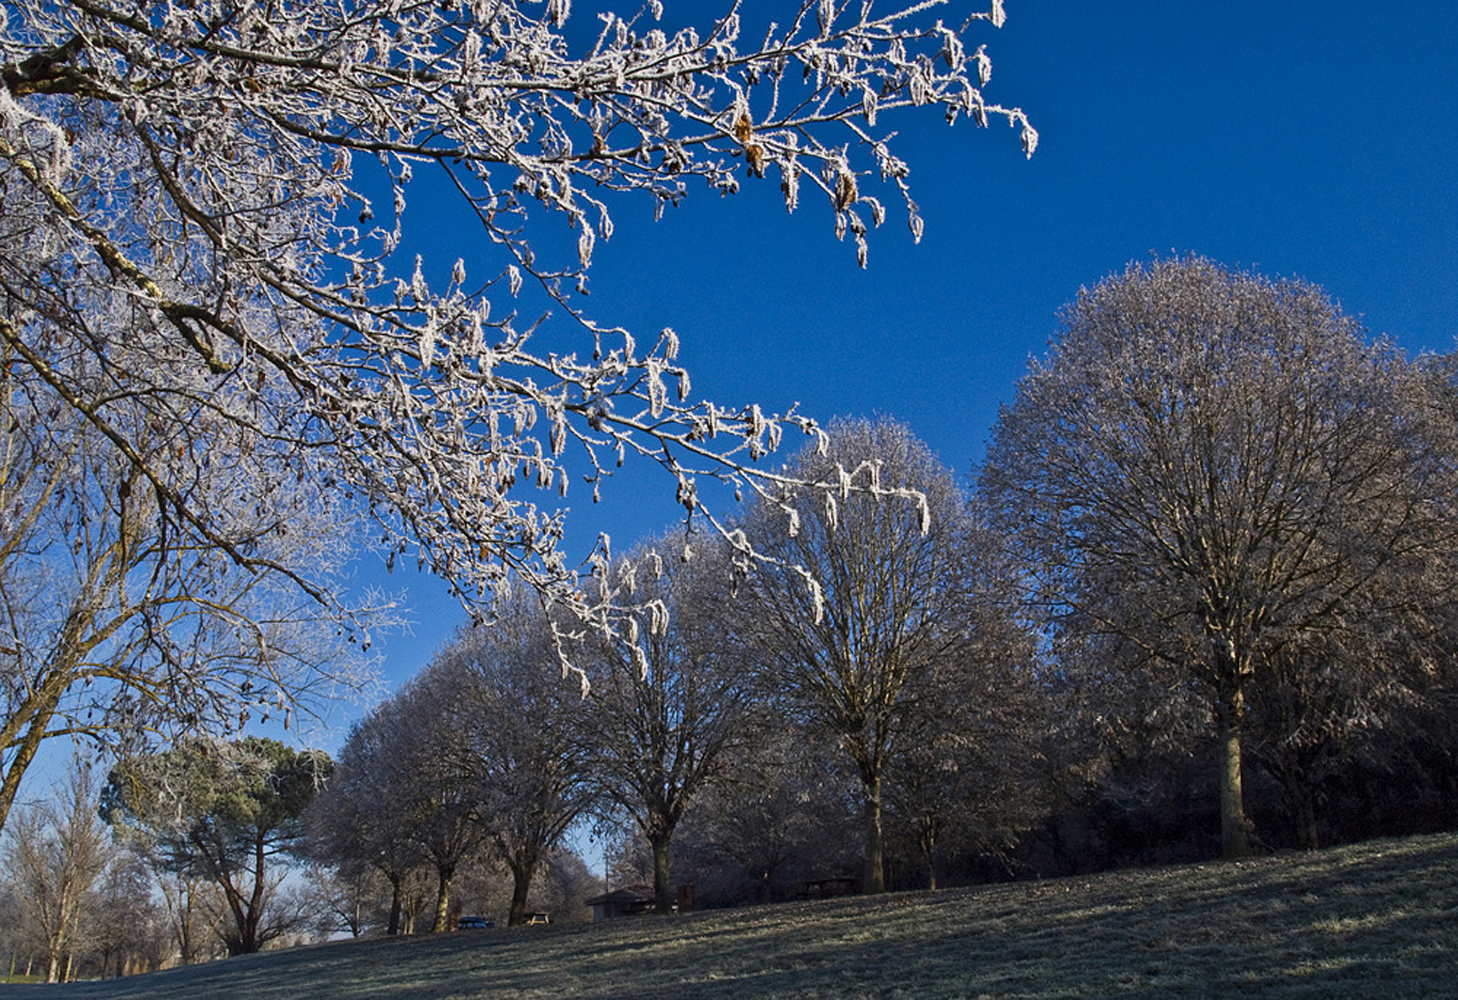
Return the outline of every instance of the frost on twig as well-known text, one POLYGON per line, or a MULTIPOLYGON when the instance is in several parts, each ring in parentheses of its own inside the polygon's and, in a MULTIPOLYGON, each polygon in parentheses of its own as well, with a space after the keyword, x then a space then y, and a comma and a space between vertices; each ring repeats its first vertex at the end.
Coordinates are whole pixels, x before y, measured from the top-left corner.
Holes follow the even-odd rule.
POLYGON ((1022 111, 986 101, 991 59, 962 40, 974 24, 1002 24, 1002 1, 969 16, 940 1, 878 5, 809 0, 754 34, 734 6, 714 25, 665 31, 658 2, 627 16, 604 12, 593 42, 575 51, 563 33, 570 3, 365 0, 347 5, 285 0, 265 6, 210 0, 119 3, 112 0, 16 0, 0 30, 0 342, 58 404, 75 408, 141 474, 176 530, 249 563, 167 460, 140 447, 137 428, 171 427, 186 439, 199 413, 241 430, 275 477, 304 476, 374 519, 389 564, 410 551, 482 609, 519 579, 559 605, 588 618, 605 607, 563 555, 561 497, 583 482, 592 493, 630 456, 664 466, 689 516, 704 513, 698 481, 727 480, 740 495, 779 489, 777 476, 756 465, 791 430, 820 435, 810 418, 693 401, 671 330, 641 349, 632 334, 582 311, 589 269, 614 232, 608 201, 636 194, 661 211, 680 202, 693 180, 723 194, 777 179, 791 212, 817 189, 837 234, 852 233, 860 262, 886 211, 874 190, 892 188, 917 238, 923 229, 889 122, 919 106, 984 126, 997 117, 1020 129, 1029 155, 1037 138, 1022 111), (452 190, 481 247, 440 276, 415 254, 409 197, 425 174, 452 190), (119 343, 150 344, 145 362, 116 350, 119 343), (574 232, 565 244, 549 236, 564 223, 574 232))

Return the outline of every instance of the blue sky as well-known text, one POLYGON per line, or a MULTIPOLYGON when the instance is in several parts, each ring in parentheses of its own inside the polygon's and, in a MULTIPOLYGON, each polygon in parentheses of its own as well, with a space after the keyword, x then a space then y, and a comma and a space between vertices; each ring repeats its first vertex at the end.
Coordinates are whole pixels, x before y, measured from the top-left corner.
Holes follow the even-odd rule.
MULTIPOLYGON (((725 199, 699 188, 656 224, 648 202, 627 199, 615 205, 616 234, 595 252, 591 304, 598 320, 628 325, 642 342, 665 325, 679 331, 696 396, 781 410, 794 403, 812 416, 885 415, 907 422, 955 472, 967 476, 980 458, 1000 403, 1010 401, 1030 355, 1041 353, 1057 328, 1056 313, 1079 289, 1152 254, 1192 251, 1274 276, 1299 276, 1323 286, 1371 330, 1412 350, 1453 350, 1458 313, 1458 3, 1104 1, 1096 4, 1008 0, 1005 28, 975 27, 970 44, 986 43, 995 66, 988 99, 1025 108, 1042 137, 1036 155, 1025 161, 1015 131, 946 125, 936 113, 882 118, 883 127, 896 130, 927 223, 919 246, 894 210, 872 238, 869 269, 857 269, 853 246, 835 241, 830 206, 806 195, 796 215, 786 215, 775 180, 747 180, 740 195, 725 199)), ((673 484, 650 470, 628 470, 594 506, 584 491, 569 495, 569 551, 578 556, 605 530, 618 548, 674 524, 673 484)), ((464 617, 439 584, 396 573, 389 585, 408 588, 416 627, 384 642, 386 680, 393 686, 414 673, 464 617)), ((746 38, 786 15, 784 0, 750 0, 741 8, 746 38)), ((666 0, 670 20, 708 24, 728 4, 666 0)), ((444 215, 416 230, 420 238, 444 246, 457 237, 444 215)), ((572 16, 579 27, 593 18, 588 0, 578 0, 572 16)), ((367 560, 359 579, 379 576, 367 560)))

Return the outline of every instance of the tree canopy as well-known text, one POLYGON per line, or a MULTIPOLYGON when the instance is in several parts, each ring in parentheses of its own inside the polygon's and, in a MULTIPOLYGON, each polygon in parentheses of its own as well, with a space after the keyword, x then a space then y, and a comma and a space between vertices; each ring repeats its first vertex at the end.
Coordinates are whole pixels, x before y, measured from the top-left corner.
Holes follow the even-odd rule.
MULTIPOLYGON (((903 425, 884 421, 844 421, 832 426, 827 450, 805 449, 790 462, 792 479, 844 487, 831 493, 799 488, 751 506, 743 529, 774 562, 755 567, 746 580, 748 599, 737 628, 754 641, 767 691, 810 731, 833 738, 854 763, 863 787, 868 892, 884 888, 882 815, 889 766, 948 705, 967 710, 949 691, 969 691, 961 676, 1030 665, 1031 643, 1015 619, 1008 567, 994 539, 972 518, 951 474, 903 425), (900 502, 850 492, 848 469, 873 479, 878 492, 900 492, 900 502), (776 523, 788 513, 794 529, 785 533, 776 523), (806 573, 817 583, 807 590, 801 578, 806 573)), ((993 684, 997 698, 1011 693, 993 684)))
POLYGON ((296 751, 277 741, 260 737, 245 737, 237 741, 198 740, 161 753, 123 760, 113 769, 103 794, 102 813, 114 825, 131 831, 168 871, 204 877, 216 883, 223 893, 233 921, 221 931, 230 954, 252 953, 287 929, 287 925, 269 919, 269 905, 279 880, 269 861, 277 855, 297 849, 303 833, 302 814, 332 770, 332 761, 322 751, 296 751))
POLYGON ((1033 558, 1039 599, 1064 637, 1114 636, 1124 669, 1149 667, 1180 690, 1196 685, 1220 728, 1222 833, 1225 854, 1239 857, 1250 850, 1241 779, 1242 731, 1257 682, 1324 667, 1339 646, 1360 652, 1340 658, 1341 670, 1363 681, 1351 690, 1377 687, 1395 660, 1376 653, 1370 639, 1401 614, 1411 626, 1449 604, 1458 462, 1446 383, 1384 342, 1370 343, 1322 290, 1300 281, 1268 279, 1191 256, 1132 267, 1081 293, 1065 312, 1062 336, 1019 384, 1017 399, 1002 412, 980 483, 1001 527, 1033 558))

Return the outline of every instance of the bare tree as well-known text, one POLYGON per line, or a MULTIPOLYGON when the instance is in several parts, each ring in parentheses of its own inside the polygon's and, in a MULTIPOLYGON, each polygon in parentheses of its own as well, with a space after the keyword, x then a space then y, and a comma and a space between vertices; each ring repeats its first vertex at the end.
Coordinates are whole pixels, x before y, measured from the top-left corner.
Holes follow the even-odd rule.
POLYGON ((185 966, 223 956, 221 923, 228 918, 227 907, 215 882, 194 872, 169 870, 158 853, 142 850, 142 854, 161 892, 171 939, 175 947, 175 958, 185 966))
POLYGON ((386 934, 409 933, 421 906, 411 898, 423 870, 434 876, 431 930, 448 930, 456 874, 494 845, 521 872, 522 906, 537 862, 579 810, 570 754, 563 756, 570 735, 569 706, 581 690, 543 667, 557 658, 545 622, 507 611, 494 628, 465 631, 418 676, 354 727, 344 747, 336 774, 309 814, 309 854, 351 880, 368 867, 380 871, 392 888, 386 934))
POLYGON ((835 492, 789 491, 774 500, 760 500, 749 513, 745 530, 755 547, 778 561, 752 570, 740 627, 755 638, 768 685, 806 726, 837 741, 853 761, 861 778, 865 825, 867 892, 884 889, 883 816, 887 770, 913 729, 937 708, 938 679, 952 672, 980 667, 987 657, 1016 659, 1021 652, 989 641, 983 651, 973 645, 986 627, 988 640, 1003 628, 1007 608, 998 606, 998 566, 977 543, 978 533, 952 476, 905 427, 889 422, 855 421, 832 426, 827 450, 806 449, 791 463, 787 475, 801 481, 846 487, 835 492), (887 502, 849 490, 852 476, 865 476, 878 491, 900 490, 911 500, 887 502), (789 515, 793 530, 783 533, 776 522, 789 515), (819 584, 807 589, 806 572, 819 584))
MULTIPOLYGON (((1192 256, 1133 267, 1080 294, 1063 316, 1064 331, 1046 359, 1035 362, 1001 419, 980 481, 1001 523, 1038 567, 1038 598, 1064 633, 1117 635, 1126 665, 1161 672, 1169 684, 1198 686, 1219 728, 1221 835, 1224 855, 1238 858, 1251 850, 1242 789, 1242 735, 1254 685, 1281 672, 1306 672, 1326 663, 1331 641, 1355 637, 1364 617, 1423 613, 1448 601, 1446 573, 1433 573, 1430 561, 1446 562, 1455 542, 1453 421, 1438 404, 1433 382, 1387 343, 1370 344, 1319 288, 1294 280, 1272 281, 1192 256)), ((1390 660, 1364 655, 1342 659, 1340 668, 1369 690, 1380 684, 1390 660)))
POLYGON ((93 891, 91 902, 80 929, 96 962, 96 973, 103 978, 110 974, 118 977, 158 969, 171 952, 170 932, 163 907, 156 899, 151 874, 144 859, 132 851, 119 850, 93 891))
POLYGON ((552 666, 559 661, 552 632, 536 595, 524 590, 507 602, 492 628, 466 628, 428 667, 428 684, 450 702, 451 709, 441 713, 459 731, 463 756, 453 762, 476 798, 476 816, 499 858, 512 873, 513 887, 508 923, 515 926, 526 921, 531 884, 539 866, 590 804, 591 793, 585 782, 587 763, 580 732, 586 708, 578 685, 566 684, 552 666))
POLYGON ((412 736, 395 699, 383 703, 352 727, 329 782, 306 812, 307 852, 314 860, 333 866, 342 879, 353 881, 370 869, 378 871, 391 886, 385 933, 392 936, 402 932, 410 877, 426 860, 412 825, 418 815, 418 785, 406 748, 412 736))
POLYGON ((308 888, 311 892, 309 908, 314 916, 314 934, 325 939, 336 932, 343 931, 358 939, 365 933, 378 909, 378 903, 388 883, 377 869, 365 867, 351 868, 352 874, 347 875, 340 871, 313 866, 308 888))
POLYGON ((104 825, 97 816, 97 786, 88 768, 78 762, 71 770, 59 801, 40 803, 19 811, 4 847, 5 866, 14 889, 44 941, 48 984, 68 978, 87 896, 115 855, 104 825))
POLYGON ((0 830, 32 760, 47 738, 84 735, 97 744, 132 746, 157 735, 238 728, 250 719, 276 713, 289 725, 296 714, 359 683, 369 670, 357 630, 387 623, 381 605, 323 606, 300 595, 288 578, 306 565, 322 579, 332 576, 350 547, 348 515, 296 484, 270 482, 246 441, 207 415, 198 415, 187 439, 174 434, 136 432, 132 441, 166 460, 172 473, 187 483, 189 501, 206 505, 233 552, 249 551, 254 567, 242 568, 219 546, 170 533, 165 499, 80 416, 53 403, 6 360, 0 383, 0 646, 0 830))
POLYGON ((734 754, 756 738, 755 703, 746 651, 734 639, 728 611, 731 571, 726 546, 708 538, 692 544, 667 538, 642 546, 612 563, 606 575, 621 592, 620 603, 639 609, 623 638, 591 644, 580 656, 589 680, 593 711, 583 718, 583 737, 591 763, 591 779, 608 803, 630 815, 651 848, 657 912, 670 913, 675 901, 669 873, 669 850, 675 829, 695 799, 721 776, 734 754))
MULTIPOLYGON (((1048 813, 1053 800, 1046 749, 1051 737, 1049 719, 1052 707, 1035 664, 1032 633, 1015 618, 1010 586, 996 605, 1003 617, 987 614, 958 666, 944 671, 887 770, 886 801, 888 814, 903 828, 925 870, 927 888, 938 888, 938 859, 949 843, 964 854, 1005 860, 1023 834, 1048 813)), ((1003 575, 1004 586, 1013 580, 1003 575)))
MULTIPOLYGON (((436 886, 431 932, 448 931, 453 880, 462 865, 480 853, 487 840, 481 824, 481 795, 463 764, 471 756, 466 708, 453 684, 429 668, 375 711, 384 723, 384 753, 392 759, 391 806, 425 868, 435 870, 436 886)), ((360 777, 371 780, 366 771, 360 777)))
POLYGON ((3 949, 4 970, 11 980, 18 976, 28 979, 32 974, 38 953, 43 953, 44 949, 22 903, 4 882, 0 882, 5 891, 0 892, 0 945, 3 949))
MULTIPOLYGON (((241 566, 268 566, 268 556, 239 545, 171 463, 175 451, 206 448, 194 425, 225 424, 259 460, 267 484, 303 480, 376 516, 391 560, 412 546, 471 601, 505 591, 511 571, 573 608, 583 596, 558 547, 560 513, 525 489, 566 490, 571 462, 596 487, 629 453, 664 466, 687 510, 700 510, 696 477, 763 482, 744 460, 774 446, 785 427, 815 428, 807 418, 693 403, 672 330, 649 339, 646 352, 626 330, 592 320, 577 305, 596 246, 613 232, 606 199, 637 191, 658 211, 681 200, 691 177, 724 194, 773 172, 791 211, 803 190, 819 194, 864 261, 866 232, 886 216, 874 180, 904 202, 913 234, 922 228, 887 122, 915 104, 982 125, 998 118, 1018 127, 1029 155, 1038 139, 1023 113, 984 100, 992 62, 963 38, 974 22, 1003 23, 1003 3, 944 25, 926 4, 888 7, 805 0, 777 27, 749 29, 734 6, 704 30, 661 31, 657 0, 629 18, 604 13, 600 33, 575 55, 562 29, 570 4, 368 2, 342 7, 292 0, 261 8, 210 0, 197 3, 22 0, 9 6, 0 34, 0 333, 16 371, 56 406, 81 415, 133 471, 136 495, 153 494, 170 537, 218 548, 241 566), (426 176, 456 192, 476 231, 453 268, 412 254, 407 204, 426 176), (576 230, 565 256, 550 252, 549 218, 576 230), (564 336, 541 324, 549 307, 567 316, 564 336), (161 426, 169 448, 154 451, 144 435, 161 426)), ((304 590, 327 603, 331 583, 291 567, 304 590)))

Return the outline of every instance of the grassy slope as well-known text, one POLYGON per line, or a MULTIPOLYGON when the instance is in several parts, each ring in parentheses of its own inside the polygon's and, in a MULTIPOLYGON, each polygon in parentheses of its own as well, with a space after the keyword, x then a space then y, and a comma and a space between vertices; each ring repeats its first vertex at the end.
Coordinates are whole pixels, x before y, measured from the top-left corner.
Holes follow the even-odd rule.
POLYGON ((1363 844, 1325 852, 1246 862, 1143 870, 972 889, 835 900, 627 921, 613 925, 543 927, 333 944, 236 959, 125 980, 58 987, 0 987, 2 1000, 36 997, 252 998, 517 997, 942 997, 1200 997, 1257 994, 1263 997, 1425 997, 1458 995, 1458 834, 1363 844))

